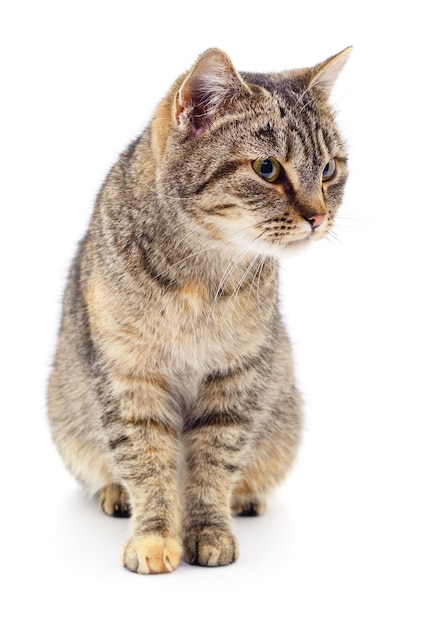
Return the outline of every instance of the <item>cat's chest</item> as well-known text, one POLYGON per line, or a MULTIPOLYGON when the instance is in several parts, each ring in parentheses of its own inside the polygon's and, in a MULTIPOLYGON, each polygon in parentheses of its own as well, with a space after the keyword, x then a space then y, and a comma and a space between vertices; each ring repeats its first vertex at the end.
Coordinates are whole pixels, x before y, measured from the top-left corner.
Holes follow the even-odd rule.
POLYGON ((200 281, 192 280, 181 284, 178 288, 161 294, 157 292, 155 302, 151 293, 149 299, 141 303, 137 320, 134 320, 132 338, 131 337, 133 359, 151 370, 169 372, 186 372, 188 367, 202 376, 207 375, 213 371, 225 370, 240 362, 241 358, 256 354, 265 343, 265 336, 268 332, 268 316, 260 306, 261 301, 254 290, 243 289, 235 293, 221 294, 213 293, 200 281))
POLYGON ((265 341, 265 337, 268 333, 268 313, 260 305, 263 295, 244 291, 224 297, 209 294, 201 282, 190 281, 167 293, 145 289, 129 293, 124 297, 113 297, 104 280, 93 274, 87 296, 93 336, 100 345, 101 351, 123 373, 128 372, 132 375, 177 374, 191 370, 198 372, 198 376, 205 376, 211 372, 231 367, 243 357, 256 354, 265 341))
POLYGON ((206 371, 227 365, 239 359, 242 353, 253 354, 264 343, 265 325, 262 321, 259 306, 255 299, 242 292, 231 296, 209 296, 201 283, 193 281, 187 283, 178 290, 163 308, 162 322, 164 361, 168 360, 167 353, 174 354, 174 359, 183 365, 195 366, 201 371, 206 371))

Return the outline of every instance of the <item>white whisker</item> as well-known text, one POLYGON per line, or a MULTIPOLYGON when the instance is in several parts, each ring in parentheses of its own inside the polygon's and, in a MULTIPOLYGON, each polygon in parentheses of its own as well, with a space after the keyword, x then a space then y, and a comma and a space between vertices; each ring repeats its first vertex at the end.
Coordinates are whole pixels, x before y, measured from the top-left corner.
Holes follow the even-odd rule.
POLYGON ((212 313, 214 308, 218 300, 220 292, 223 290, 225 285, 230 278, 232 274, 237 267, 241 259, 247 252, 246 248, 243 248, 233 257, 224 272, 221 279, 212 302, 208 315, 209 318, 212 313))
POLYGON ((191 237, 200 230, 200 227, 197 225, 190 231, 183 236, 179 241, 174 244, 174 249, 177 251, 183 242, 187 239, 191 237))
MULTIPOLYGON (((156 279, 160 277, 166 273, 171 269, 185 262, 186 261, 199 255, 212 250, 229 244, 237 241, 243 231, 249 230, 257 226, 262 223, 260 221, 259 224, 255 224, 246 226, 234 232, 232 236, 223 241, 215 243, 210 246, 189 254, 182 259, 172 264, 164 270, 155 276, 156 279)), ((179 242, 182 243, 186 236, 179 242)), ((255 241, 259 237, 256 237, 255 241)), ((193 232, 196 230, 195 228, 193 232)))
POLYGON ((251 294, 254 287, 254 284, 256 280, 258 273, 261 272, 264 266, 265 260, 265 255, 259 255, 261 254, 257 255, 256 260, 260 257, 260 261, 255 273, 254 273, 250 287, 248 298, 250 299, 251 294))
POLYGON ((347 230, 356 229, 362 232, 367 232, 369 229, 369 224, 368 220, 361 217, 357 215, 340 214, 338 213, 334 218, 335 225, 340 229, 345 229, 347 230))
POLYGON ((260 302, 260 280, 262 272, 268 257, 264 256, 260 266, 260 270, 258 274, 257 285, 257 301, 259 313, 261 314, 263 310, 263 308, 260 302))
MULTIPOLYGON (((315 101, 317 99, 314 97, 309 100, 307 100, 300 110, 299 112, 302 113, 305 108, 311 103, 315 101)), ((300 98, 298 101, 299 102, 300 98)))
POLYGON ((333 230, 329 230, 325 235, 324 238, 332 245, 340 244, 339 245, 339 246, 343 246, 344 245, 340 238, 339 237, 333 230))
POLYGON ((232 305, 231 314, 232 315, 236 302, 238 295, 238 293, 244 284, 245 280, 259 256, 258 253, 252 260, 244 272, 230 296, 225 308, 226 309, 232 305))

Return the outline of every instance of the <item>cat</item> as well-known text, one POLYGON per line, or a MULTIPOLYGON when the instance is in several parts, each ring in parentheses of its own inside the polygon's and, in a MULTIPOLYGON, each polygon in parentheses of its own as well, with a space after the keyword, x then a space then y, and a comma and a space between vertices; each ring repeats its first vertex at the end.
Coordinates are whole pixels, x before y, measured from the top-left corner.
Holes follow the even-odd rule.
POLYGON ((204 566, 222 566, 237 560, 238 544, 232 532, 232 515, 254 516, 263 513, 269 493, 284 479, 296 456, 301 433, 301 398, 295 382, 290 344, 280 315, 278 299, 278 262, 284 250, 326 235, 342 200, 347 173, 347 151, 328 100, 332 86, 351 52, 349 48, 311 68, 266 74, 238 73, 229 57, 220 49, 209 49, 176 81, 159 105, 148 128, 122 154, 101 187, 88 229, 72 264, 64 296, 62 319, 48 386, 48 415, 53 440, 70 472, 97 498, 103 511, 111 516, 131 517, 132 532, 123 552, 123 565, 131 571, 148 574, 174 571, 182 560, 204 566))

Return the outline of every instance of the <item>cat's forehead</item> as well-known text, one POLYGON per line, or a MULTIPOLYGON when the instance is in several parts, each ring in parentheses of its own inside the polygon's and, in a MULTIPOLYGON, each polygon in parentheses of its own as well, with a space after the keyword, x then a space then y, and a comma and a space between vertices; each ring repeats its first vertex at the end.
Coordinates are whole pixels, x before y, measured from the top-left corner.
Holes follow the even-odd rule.
POLYGON ((306 167, 310 161, 313 167, 320 166, 327 155, 344 149, 330 109, 327 105, 311 97, 307 91, 289 78, 273 75, 257 75, 247 74, 243 76, 247 82, 262 88, 254 90, 247 112, 247 119, 241 118, 240 130, 241 142, 246 144, 252 155, 257 154, 298 161, 302 159, 306 167))
POLYGON ((290 100, 298 99, 302 93, 306 90, 306 85, 299 80, 291 72, 271 73, 255 73, 243 72, 241 75, 245 82, 251 86, 256 85, 267 91, 275 97, 280 96, 290 100))

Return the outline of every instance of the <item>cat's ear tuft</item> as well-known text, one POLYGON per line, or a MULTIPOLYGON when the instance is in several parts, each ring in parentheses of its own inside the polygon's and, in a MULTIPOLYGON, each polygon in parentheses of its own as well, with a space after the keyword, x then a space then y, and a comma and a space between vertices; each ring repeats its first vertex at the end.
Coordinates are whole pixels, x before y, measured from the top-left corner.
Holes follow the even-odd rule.
POLYGON ((206 51, 198 59, 184 80, 176 95, 175 102, 175 119, 179 129, 187 132, 190 138, 194 138, 207 130, 215 119, 229 109, 242 92, 248 89, 237 72, 228 56, 221 50, 214 48, 206 51))
POLYGON ((321 63, 313 67, 310 72, 309 89, 313 88, 322 99, 328 99, 329 96, 336 80, 348 59, 352 50, 352 47, 346 47, 343 51, 321 63))

